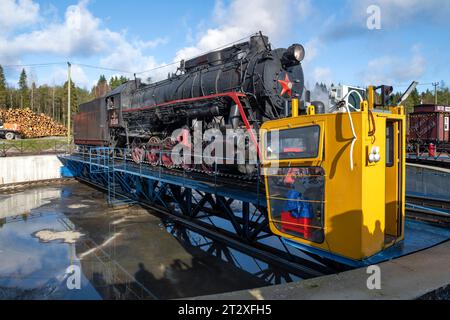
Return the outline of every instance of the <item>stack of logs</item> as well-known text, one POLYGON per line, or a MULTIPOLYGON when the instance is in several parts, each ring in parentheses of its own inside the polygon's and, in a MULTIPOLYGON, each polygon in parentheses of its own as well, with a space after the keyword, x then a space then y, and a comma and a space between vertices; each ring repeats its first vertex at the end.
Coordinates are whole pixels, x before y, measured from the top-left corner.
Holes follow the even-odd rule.
POLYGON ((5 123, 19 125, 19 131, 23 138, 34 138, 52 136, 63 136, 67 134, 66 128, 62 125, 56 122, 50 117, 44 114, 37 114, 27 107, 23 109, 12 109, 4 110, 0 109, 0 119, 5 123))

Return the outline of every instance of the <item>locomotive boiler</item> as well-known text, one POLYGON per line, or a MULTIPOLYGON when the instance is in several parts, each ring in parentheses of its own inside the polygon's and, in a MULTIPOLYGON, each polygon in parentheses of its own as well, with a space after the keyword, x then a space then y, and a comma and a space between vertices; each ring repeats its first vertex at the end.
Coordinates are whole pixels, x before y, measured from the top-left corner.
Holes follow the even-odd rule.
MULTIPOLYGON (((247 148, 251 145, 255 148, 257 144, 257 137, 250 131, 257 130, 263 122, 289 116, 291 98, 301 99, 304 91, 304 77, 301 62, 305 55, 304 47, 299 44, 294 44, 287 48, 272 49, 268 37, 261 34, 252 37, 246 42, 238 43, 224 49, 207 53, 191 60, 181 61, 176 73, 171 74, 165 80, 145 85, 138 79, 127 82, 101 98, 92 101, 80 106, 80 113, 75 116, 74 132, 76 144, 82 146, 107 145, 119 148, 130 147, 133 152, 133 158, 136 162, 147 161, 154 165, 173 166, 170 157, 160 155, 161 150, 170 150, 183 139, 174 140, 171 133, 180 128, 190 134, 201 121, 203 130, 216 129, 222 131, 243 129, 249 131, 250 137, 245 143, 247 148)), ((239 170, 244 173, 249 173, 254 166, 240 165, 239 170)), ((204 163, 201 168, 206 168, 204 163)))

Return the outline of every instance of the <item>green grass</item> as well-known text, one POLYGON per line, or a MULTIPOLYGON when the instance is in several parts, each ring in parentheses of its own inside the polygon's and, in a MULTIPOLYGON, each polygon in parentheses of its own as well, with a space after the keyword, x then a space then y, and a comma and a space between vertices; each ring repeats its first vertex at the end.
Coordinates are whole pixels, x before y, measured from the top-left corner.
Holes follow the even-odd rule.
POLYGON ((17 154, 37 153, 46 152, 53 152, 62 151, 67 148, 67 137, 53 137, 49 138, 22 139, 18 140, 0 140, 0 155, 17 154))

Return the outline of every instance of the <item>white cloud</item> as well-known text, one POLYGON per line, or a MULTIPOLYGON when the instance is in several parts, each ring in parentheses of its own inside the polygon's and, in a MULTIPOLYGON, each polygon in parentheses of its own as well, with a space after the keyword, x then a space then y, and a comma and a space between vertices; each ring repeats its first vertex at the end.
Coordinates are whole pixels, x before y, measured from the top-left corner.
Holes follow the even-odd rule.
MULTIPOLYGON (((78 4, 69 6, 65 12, 64 19, 46 19, 47 15, 43 12, 39 13, 39 6, 31 0, 20 0, 16 2, 5 0, 16 5, 28 6, 30 15, 27 21, 33 26, 29 31, 11 35, 0 32, 0 63, 5 64, 19 64, 22 58, 32 54, 35 58, 39 55, 59 57, 62 61, 68 60, 75 61, 96 56, 99 65, 106 68, 135 72, 152 69, 164 65, 145 51, 167 43, 169 39, 162 37, 151 40, 134 39, 130 41, 125 33, 111 30, 105 26, 103 20, 93 15, 88 8, 89 1, 81 0, 78 4), (37 8, 33 14, 30 8, 37 8), (37 24, 36 20, 44 23, 37 24)), ((202 21, 198 22, 197 31, 186 36, 195 44, 184 48, 176 53, 175 61, 194 56, 245 37, 260 30, 267 34, 274 45, 284 39, 290 39, 293 24, 307 17, 313 8, 310 0, 279 0, 275 2, 271 0, 233 0, 228 2, 217 0, 212 15, 216 27, 205 28, 202 21)), ((155 81, 166 77, 168 72, 176 71, 176 65, 137 75, 145 79, 150 76, 155 81)), ((93 82, 80 67, 74 65, 73 76, 75 83, 89 87, 93 82)), ((319 51, 321 44, 317 39, 313 39, 305 45, 308 52, 306 61, 311 61, 319 51)), ((64 81, 67 75, 64 66, 43 77, 51 81, 64 81)))
MULTIPOLYGON (((124 32, 116 32, 104 27, 101 19, 93 15, 87 8, 88 1, 82 0, 76 5, 72 5, 67 8, 63 22, 56 22, 44 23, 41 28, 32 31, 21 33, 11 38, 4 34, 0 34, 0 62, 12 64, 19 62, 21 57, 31 54, 35 55, 42 54, 50 54, 70 60, 95 56, 99 57, 101 66, 125 71, 136 72, 157 66, 154 57, 145 55, 144 51, 168 43, 168 38, 158 38, 148 41, 141 40, 129 41, 124 32)), ((80 70, 74 69, 74 77, 78 77, 77 82, 87 84, 87 77, 80 70)), ((26 2, 30 6, 35 5, 31 0, 25 0, 18 3, 26 2)), ((59 78, 61 71, 55 71, 54 77, 59 78)))
POLYGON ((313 6, 311 2, 311 0, 296 0, 297 13, 296 17, 300 20, 302 21, 306 20, 311 17, 311 15, 313 11, 313 6))
POLYGON ((402 84, 405 82, 409 82, 413 80, 418 80, 425 74, 427 61, 422 55, 418 47, 414 46, 411 50, 412 54, 410 58, 407 58, 395 56, 388 56, 386 55, 369 61, 366 69, 360 73, 360 75, 365 85, 374 84, 402 84))
MULTIPOLYGON (((154 69, 165 64, 162 63, 158 63, 154 57, 145 55, 142 51, 140 47, 134 45, 126 41, 119 41, 112 52, 108 55, 100 59, 100 64, 105 67, 112 68, 116 68, 120 70, 142 72, 142 71, 154 69)), ((150 77, 154 80, 160 80, 165 77, 166 77, 168 72, 173 70, 176 66, 171 66, 138 75, 144 78, 150 77)), ((126 76, 132 76, 130 73, 126 76)))
POLYGON ((332 74, 331 69, 323 67, 316 67, 313 71, 311 76, 312 76, 313 83, 317 83, 316 82, 320 83, 324 83, 328 85, 332 83, 332 74))
POLYGON ((305 59, 305 63, 308 63, 315 59, 324 46, 322 42, 319 38, 312 38, 312 39, 305 43, 305 54, 306 52, 305 59))
POLYGON ((7 52, 16 54, 43 53, 57 54, 69 56, 72 55, 78 56, 82 55, 87 56, 101 52, 106 49, 106 41, 119 35, 111 32, 107 29, 100 29, 100 20, 92 15, 86 8, 86 2, 81 2, 77 5, 69 6, 65 14, 65 19, 63 23, 52 23, 44 28, 27 33, 20 34, 11 40, 6 41, 5 47, 0 47, 0 52, 7 52))
POLYGON ((35 3, 31 0, 0 0, 0 30, 6 31, 11 30, 17 27, 21 27, 29 25, 34 23, 38 21, 39 15, 39 4, 35 3))
MULTIPOLYGON (((91 89, 96 83, 97 79, 93 80, 88 77, 82 67, 77 65, 72 65, 71 70, 71 78, 74 83, 78 86, 84 88, 91 89)), ((59 83, 64 83, 67 81, 68 73, 67 68, 58 67, 45 79, 43 79, 43 82, 48 84, 59 83)))
POLYGON ((138 46, 138 47, 143 48, 150 49, 163 45, 167 44, 169 40, 168 39, 167 37, 162 37, 164 38, 157 38, 153 40, 147 41, 138 41, 136 42, 138 46))
POLYGON ((288 0, 281 0, 277 1, 267 0, 234 0, 227 6, 221 1, 217 1, 214 10, 214 19, 218 26, 207 30, 200 34, 196 45, 187 47, 182 49, 177 52, 175 60, 179 60, 189 58, 248 36, 252 33, 261 31, 270 37, 271 42, 275 42, 289 35, 290 25, 296 13, 291 10, 292 1, 288 0))

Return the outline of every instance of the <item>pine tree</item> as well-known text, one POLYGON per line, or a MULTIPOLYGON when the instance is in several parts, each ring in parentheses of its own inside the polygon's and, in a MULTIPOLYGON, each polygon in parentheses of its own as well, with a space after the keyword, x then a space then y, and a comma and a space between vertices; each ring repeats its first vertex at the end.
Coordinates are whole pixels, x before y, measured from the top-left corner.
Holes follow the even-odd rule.
POLYGON ((6 81, 3 69, 3 68, 0 64, 0 108, 6 108, 7 104, 7 97, 8 93, 7 90, 6 81))
POLYGON ((112 76, 109 82, 109 86, 111 90, 113 90, 123 84, 129 81, 129 79, 123 76, 118 77, 116 76, 112 76))
POLYGON ((120 85, 118 83, 118 78, 115 76, 114 76, 110 78, 109 85, 111 89, 112 90, 113 90, 120 85))
MULTIPOLYGON (((72 80, 71 82, 71 113, 73 113, 77 112, 78 108, 78 96, 75 83, 72 80)), ((66 81, 63 87, 64 89, 64 95, 63 99, 66 110, 67 112, 68 92, 68 82, 66 81)))
POLYGON ((121 84, 123 84, 129 81, 130 81, 130 79, 124 76, 120 76, 120 80, 121 84))
POLYGON ((29 107, 29 90, 27 82, 27 75, 25 69, 22 69, 22 71, 20 75, 19 82, 18 81, 20 96, 20 108, 29 107))
POLYGON ((92 95, 96 98, 102 97, 106 95, 106 93, 110 91, 110 86, 109 86, 105 76, 103 75, 101 75, 98 81, 96 86, 92 89, 92 95))
MULTIPOLYGON (((402 104, 405 108, 406 112, 409 113, 413 112, 414 108, 414 106, 422 104, 421 103, 421 96, 416 88, 402 104)), ((402 93, 397 93, 393 95, 393 101, 396 102, 400 100, 402 93)))

